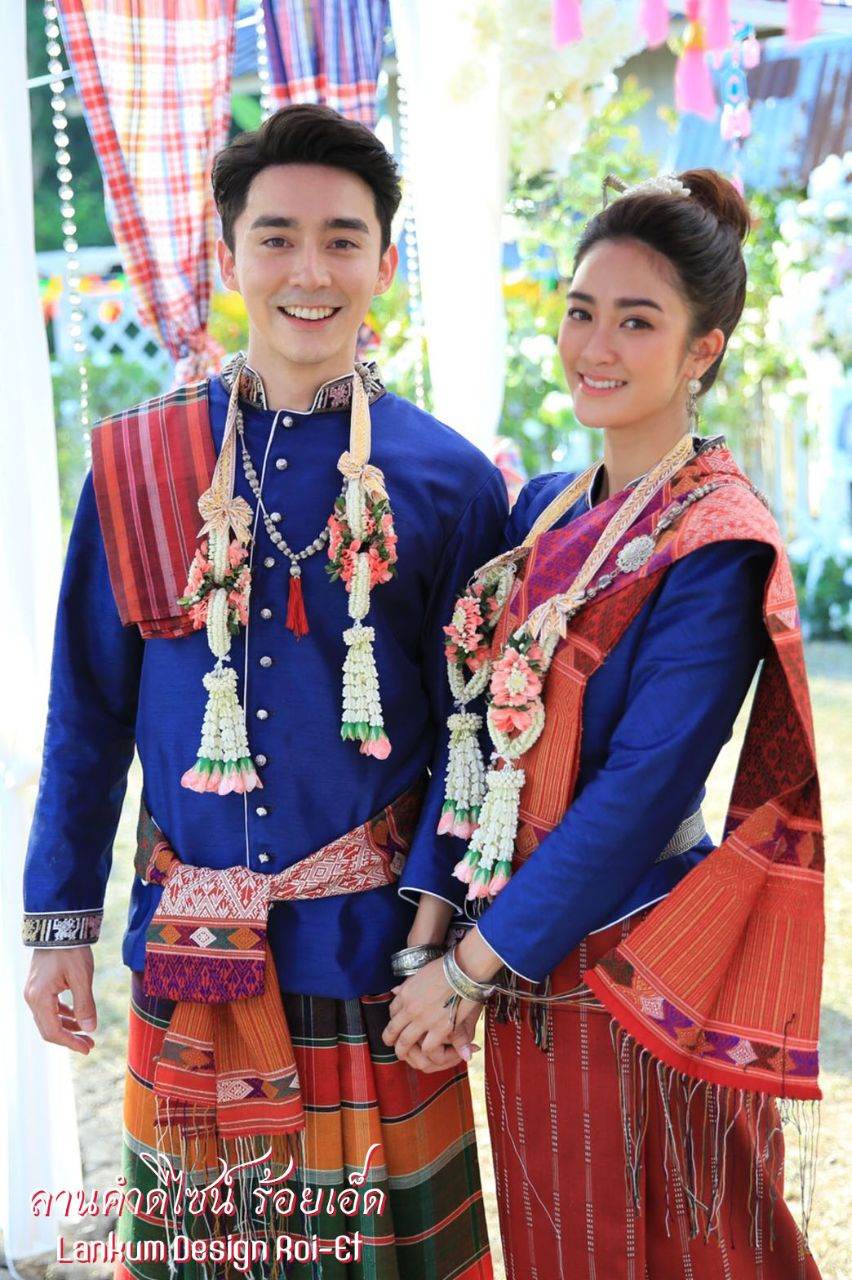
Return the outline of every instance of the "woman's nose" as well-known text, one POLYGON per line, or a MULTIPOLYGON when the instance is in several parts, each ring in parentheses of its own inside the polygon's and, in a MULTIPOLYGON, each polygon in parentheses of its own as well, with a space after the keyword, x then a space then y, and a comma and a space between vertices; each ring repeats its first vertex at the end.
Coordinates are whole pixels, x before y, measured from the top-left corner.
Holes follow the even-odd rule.
POLYGON ((590 326, 583 349, 583 355, 586 360, 594 360, 604 363, 610 361, 614 358, 614 350, 613 333, 609 325, 597 324, 590 326))

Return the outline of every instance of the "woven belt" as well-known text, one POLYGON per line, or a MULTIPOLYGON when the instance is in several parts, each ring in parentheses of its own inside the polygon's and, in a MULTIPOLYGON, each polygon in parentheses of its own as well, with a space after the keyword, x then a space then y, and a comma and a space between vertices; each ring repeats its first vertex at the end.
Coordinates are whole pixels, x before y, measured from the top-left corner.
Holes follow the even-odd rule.
POLYGON ((693 848, 707 833, 701 808, 684 819, 655 861, 658 863, 686 852, 693 848))

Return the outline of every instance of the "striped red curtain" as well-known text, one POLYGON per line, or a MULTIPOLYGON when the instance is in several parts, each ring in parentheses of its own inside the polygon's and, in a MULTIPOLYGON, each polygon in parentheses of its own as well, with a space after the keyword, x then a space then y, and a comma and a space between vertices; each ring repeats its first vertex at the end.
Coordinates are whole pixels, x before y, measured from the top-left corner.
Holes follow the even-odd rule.
POLYGON ((108 215, 140 316, 177 362, 176 382, 190 381, 217 366, 222 353, 206 330, 213 276, 217 221, 209 183, 213 154, 226 142, 230 115, 230 89, 235 23, 235 0, 58 0, 67 56, 104 179, 108 215))

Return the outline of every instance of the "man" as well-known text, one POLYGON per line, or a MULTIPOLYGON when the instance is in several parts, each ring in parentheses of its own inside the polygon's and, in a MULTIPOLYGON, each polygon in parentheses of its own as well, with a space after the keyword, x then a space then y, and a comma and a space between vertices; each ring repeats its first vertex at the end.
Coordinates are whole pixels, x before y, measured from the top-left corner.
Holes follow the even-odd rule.
MULTIPOLYGON (((442 945, 457 897, 450 876, 460 843, 436 838, 446 759, 438 734, 448 711, 441 634, 460 583, 496 549, 507 504, 497 469, 460 436, 383 388, 374 366, 353 370, 357 333, 373 296, 389 289, 398 261, 389 230, 401 194, 394 162, 371 132, 323 107, 287 107, 219 153, 212 178, 223 230, 218 249, 222 281, 244 297, 249 321, 249 349, 219 376, 103 421, 93 436, 94 469, 84 486, 70 542, 59 606, 43 773, 25 874, 25 940, 35 948, 26 995, 43 1038, 87 1054, 94 1044, 93 958, 114 837, 135 742, 144 775, 138 854, 123 955, 134 974, 125 1114, 125 1173, 131 1187, 152 1190, 158 1151, 201 1177, 250 1152, 257 1178, 265 1146, 276 1170, 295 1149, 299 1184, 339 1190, 368 1165, 367 1184, 387 1192, 387 1205, 353 1220, 327 1212, 270 1220, 270 1229, 327 1241, 357 1224, 365 1242, 361 1263, 322 1262, 323 1276, 491 1276, 466 1079, 457 1053, 447 1048, 439 1075, 414 1072, 382 1044, 396 949, 442 945)), ((123 1240, 173 1237, 184 1220, 172 1200, 167 1214, 124 1213, 123 1240)), ((117 1275, 142 1275, 128 1255, 117 1275)))

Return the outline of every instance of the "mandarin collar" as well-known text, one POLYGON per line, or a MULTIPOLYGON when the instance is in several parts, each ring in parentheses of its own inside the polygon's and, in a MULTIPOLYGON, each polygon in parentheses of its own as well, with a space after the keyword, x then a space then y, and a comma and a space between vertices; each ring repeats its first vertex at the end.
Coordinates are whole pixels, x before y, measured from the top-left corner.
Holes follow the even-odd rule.
MULTIPOLYGON (((302 416, 348 410, 352 401, 352 375, 348 374, 322 384, 317 391, 309 410, 281 410, 302 416)), ((240 378, 239 398, 249 406, 257 409, 269 410, 261 374, 245 363, 240 378)), ((359 366, 364 375, 364 384, 370 406, 387 393, 381 380, 376 363, 372 361, 359 366)), ((237 353, 226 361, 221 370, 221 378, 228 391, 232 388, 234 369, 237 361, 242 358, 242 353, 237 353)))

